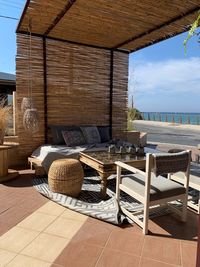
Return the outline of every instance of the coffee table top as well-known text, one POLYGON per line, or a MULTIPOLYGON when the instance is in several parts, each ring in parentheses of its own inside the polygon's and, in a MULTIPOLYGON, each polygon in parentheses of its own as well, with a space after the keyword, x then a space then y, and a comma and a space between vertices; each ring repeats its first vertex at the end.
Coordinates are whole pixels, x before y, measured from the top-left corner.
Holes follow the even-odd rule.
POLYGON ((100 163, 101 164, 105 165, 114 164, 115 161, 121 161, 126 163, 136 161, 143 161, 146 159, 145 156, 142 156, 134 154, 130 154, 128 153, 124 154, 116 153, 112 154, 107 151, 83 151, 85 152, 80 152, 79 154, 90 159, 100 163))

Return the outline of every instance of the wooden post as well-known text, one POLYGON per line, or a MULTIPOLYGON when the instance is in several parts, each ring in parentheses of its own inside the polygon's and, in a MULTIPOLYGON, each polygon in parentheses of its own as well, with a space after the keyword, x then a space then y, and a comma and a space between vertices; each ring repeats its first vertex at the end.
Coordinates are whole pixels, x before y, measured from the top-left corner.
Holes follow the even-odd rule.
POLYGON ((48 143, 48 121, 47 123, 48 118, 47 101, 47 68, 46 59, 47 61, 46 52, 46 39, 47 38, 43 37, 43 72, 44 88, 44 133, 45 143, 48 143))
POLYGON ((110 133, 110 137, 112 140, 112 116, 113 100, 113 59, 114 55, 113 50, 111 50, 110 55, 110 104, 109 117, 110 133))
POLYGON ((174 115, 172 113, 172 123, 175 123, 174 115))
POLYGON ((190 116, 188 114, 188 124, 190 124, 190 116))
POLYGON ((15 137, 16 133, 16 93, 17 92, 13 91, 13 134, 15 137))

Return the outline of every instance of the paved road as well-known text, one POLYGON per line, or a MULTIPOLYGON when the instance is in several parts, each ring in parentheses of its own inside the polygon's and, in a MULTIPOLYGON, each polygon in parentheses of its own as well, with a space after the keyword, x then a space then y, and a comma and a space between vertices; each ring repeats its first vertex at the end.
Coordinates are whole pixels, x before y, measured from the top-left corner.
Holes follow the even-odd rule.
POLYGON ((193 146, 197 146, 197 144, 200 144, 200 126, 184 125, 168 123, 144 121, 138 121, 138 120, 133 122, 134 127, 136 130, 143 131, 148 133, 148 137, 147 139, 150 144, 152 142, 167 143, 184 145, 193 146))

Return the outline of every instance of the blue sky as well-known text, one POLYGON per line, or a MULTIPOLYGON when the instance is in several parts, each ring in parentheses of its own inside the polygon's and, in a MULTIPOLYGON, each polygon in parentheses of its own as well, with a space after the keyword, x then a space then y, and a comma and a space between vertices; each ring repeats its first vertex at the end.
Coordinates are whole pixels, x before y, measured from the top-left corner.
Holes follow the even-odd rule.
POLYGON ((19 21, 15 20, 3 18, 1 16, 7 16, 17 18, 19 19, 25 3, 27 1, 23 0, 0 0, 0 33, 1 38, 0 45, 0 72, 6 72, 15 74, 15 66, 16 44, 16 37, 15 32, 18 22, 19 21))
MULTIPOLYGON (((129 60, 129 101, 133 95, 134 101, 134 106, 141 111, 172 112, 200 112, 200 46, 195 38, 189 41, 186 56, 184 52, 183 42, 188 33, 182 34, 131 54, 129 60)), ((0 34, 1 38, 0 47, 0 71, 11 73, 15 73, 16 38, 15 31, 18 21, 2 18, 0 16, 0 34)), ((9 16, 19 18, 26 0, 0 0, 0 15, 9 16)))
POLYGON ((129 60, 129 103, 132 96, 134 100, 134 106, 141 111, 145 112, 200 112, 200 45, 195 37, 189 40, 187 47, 187 52, 185 56, 183 42, 188 33, 184 33, 164 41, 131 54, 129 60))

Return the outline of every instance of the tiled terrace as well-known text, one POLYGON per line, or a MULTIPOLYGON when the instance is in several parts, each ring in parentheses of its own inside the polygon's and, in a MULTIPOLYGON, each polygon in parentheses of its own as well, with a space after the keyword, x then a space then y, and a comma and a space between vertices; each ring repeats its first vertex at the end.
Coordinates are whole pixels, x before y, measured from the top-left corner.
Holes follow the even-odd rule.
POLYGON ((0 240, 0 266, 19 267, 27 266, 36 267, 42 267, 51 266, 55 267, 68 266, 73 267, 86 266, 106 266, 111 267, 117 266, 166 267, 179 266, 190 267, 195 266, 197 245, 197 221, 198 217, 194 212, 188 211, 188 220, 185 224, 180 222, 168 215, 157 218, 150 221, 150 233, 146 236, 143 235, 141 230, 137 225, 122 227, 115 226, 80 214, 69 210, 41 196, 32 186, 32 182, 33 172, 25 169, 20 171, 20 177, 14 180, 0 184, 0 231, 1 235, 0 240))

